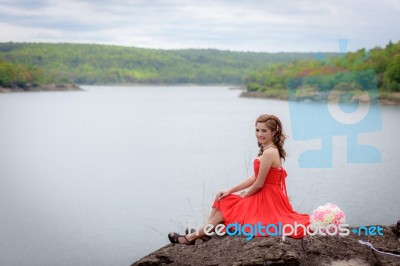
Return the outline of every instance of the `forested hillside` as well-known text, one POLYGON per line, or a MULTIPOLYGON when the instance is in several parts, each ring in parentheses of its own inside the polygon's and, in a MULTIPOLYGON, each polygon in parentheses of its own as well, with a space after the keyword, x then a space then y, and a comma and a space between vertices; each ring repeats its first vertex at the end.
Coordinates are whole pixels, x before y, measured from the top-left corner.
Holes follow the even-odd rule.
POLYGON ((385 48, 375 48, 369 51, 362 49, 356 52, 350 52, 338 57, 333 57, 323 60, 298 60, 288 63, 271 64, 262 70, 254 72, 246 77, 245 83, 248 91, 264 94, 268 97, 287 98, 287 90, 288 82, 295 82, 297 78, 301 78, 302 84, 296 84, 296 86, 312 85, 318 83, 321 91, 327 91, 337 84, 337 80, 344 78, 356 80, 366 86, 373 84, 373 80, 377 79, 377 85, 381 93, 385 93, 400 92, 400 42, 395 43, 389 42, 385 48))
MULTIPOLYGON (((165 50, 149 49, 106 45, 84 44, 60 44, 38 43, 0 43, 0 57, 5 61, 20 65, 33 66, 41 69, 46 75, 59 79, 69 80, 81 84, 107 84, 130 83, 169 83, 173 84, 184 83, 210 84, 215 83, 243 84, 245 77, 251 73, 273 63, 286 62, 303 59, 311 59, 315 57, 315 53, 268 53, 246 52, 234 52, 209 49, 165 50)), ((333 57, 338 54, 328 54, 333 57)))
POLYGON ((25 90, 29 90, 34 87, 37 87, 46 84, 65 84, 63 85, 70 84, 70 82, 64 79, 57 79, 50 75, 43 73, 45 72, 41 69, 33 66, 29 66, 7 62, 1 59, 0 60, 0 87, 7 88, 25 90))

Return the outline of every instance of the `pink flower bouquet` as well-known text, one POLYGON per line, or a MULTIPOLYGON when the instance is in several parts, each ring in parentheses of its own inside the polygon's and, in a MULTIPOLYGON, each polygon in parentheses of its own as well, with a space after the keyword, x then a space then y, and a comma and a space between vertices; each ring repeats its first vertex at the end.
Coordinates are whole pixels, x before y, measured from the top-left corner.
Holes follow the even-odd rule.
POLYGON ((310 223, 316 228, 320 228, 320 231, 325 233, 327 228, 330 233, 338 233, 337 227, 341 224, 345 224, 345 215, 343 211, 336 205, 331 203, 328 203, 323 206, 320 206, 316 209, 315 209, 310 217, 310 223), (334 225, 336 226, 329 226, 334 225))

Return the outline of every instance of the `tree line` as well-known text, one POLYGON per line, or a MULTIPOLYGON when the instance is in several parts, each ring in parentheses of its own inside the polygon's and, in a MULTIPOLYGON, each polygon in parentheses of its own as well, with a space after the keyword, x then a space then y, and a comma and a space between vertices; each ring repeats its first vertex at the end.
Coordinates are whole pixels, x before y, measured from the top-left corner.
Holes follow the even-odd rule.
POLYGON ((286 88, 302 88, 306 87, 310 88, 317 83, 319 91, 329 91, 335 86, 341 83, 349 83, 354 89, 358 89, 353 86, 359 86, 358 90, 364 89, 368 90, 372 86, 377 87, 382 92, 400 92, 400 41, 394 44, 390 41, 384 48, 376 47, 368 51, 365 49, 361 49, 355 52, 351 52, 338 56, 317 60, 296 60, 292 62, 271 64, 261 70, 255 71, 245 78, 245 84, 248 91, 264 93, 283 98, 287 97, 286 88))
MULTIPOLYGON (((264 68, 268 65, 297 60, 311 59, 315 57, 315 53, 273 53, 225 51, 212 49, 195 49, 171 50, 149 49, 108 45, 61 43, 9 43, 0 43, 0 73, 0 86, 12 83, 34 82, 41 83, 47 80, 68 81, 80 84, 119 84, 124 83, 173 84, 185 83, 208 84, 243 84, 247 76, 254 72, 264 68), (25 74, 19 77, 16 72, 25 74), (32 76, 33 80, 24 77, 32 76)), ((329 56, 338 55, 333 53, 329 56)))

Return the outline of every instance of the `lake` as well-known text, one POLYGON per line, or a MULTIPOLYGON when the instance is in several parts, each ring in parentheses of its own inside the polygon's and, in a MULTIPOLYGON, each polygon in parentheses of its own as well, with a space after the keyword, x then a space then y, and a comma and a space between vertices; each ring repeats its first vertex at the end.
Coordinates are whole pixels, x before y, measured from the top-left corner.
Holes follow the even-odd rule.
POLYGON ((397 134, 400 130, 400 107, 380 107, 382 130, 358 134, 359 142, 377 147, 381 154, 381 161, 377 163, 346 163, 346 136, 332 137, 333 166, 329 168, 300 168, 297 157, 303 152, 320 145, 320 139, 297 141, 293 136, 289 106, 286 101, 240 98, 238 90, 231 90, 226 86, 133 86, 129 87, 95 86, 83 86, 85 92, 49 92, 0 94, 0 265, 128 265, 149 253, 169 243, 167 235, 171 231, 182 231, 189 225, 198 226, 207 218, 215 193, 235 184, 253 173, 252 164, 258 150, 254 132, 254 121, 262 113, 274 114, 281 118, 288 138, 285 145, 288 155, 284 165, 288 173, 287 188, 294 209, 299 212, 310 213, 320 205, 330 202, 338 204, 346 214, 346 220, 351 226, 395 223, 400 217, 399 147, 397 134))

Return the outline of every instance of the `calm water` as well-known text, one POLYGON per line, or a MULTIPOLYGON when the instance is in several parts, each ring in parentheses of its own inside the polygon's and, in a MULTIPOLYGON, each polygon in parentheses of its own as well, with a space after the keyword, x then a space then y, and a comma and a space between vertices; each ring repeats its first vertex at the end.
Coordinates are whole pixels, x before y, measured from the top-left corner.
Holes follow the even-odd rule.
POLYGON ((299 168, 297 160, 300 153, 318 145, 318 141, 294 141, 291 137, 289 106, 285 101, 239 98, 239 91, 221 87, 87 87, 87 92, 67 92, 0 94, 0 265, 127 265, 168 243, 167 233, 172 230, 182 232, 187 225, 200 225, 206 217, 216 192, 240 181, 252 173, 252 162, 258 150, 254 134, 254 120, 260 113, 274 113, 282 119, 289 137, 286 145, 289 155, 285 164, 288 174, 287 187, 293 206, 297 211, 309 213, 318 206, 330 202, 338 204, 346 213, 350 225, 392 224, 400 218, 399 144, 398 140, 400 107, 381 107, 383 130, 359 135, 359 142, 376 146, 381 152, 382 162, 374 164, 346 164, 346 137, 334 137, 333 142, 333 168, 311 169, 299 168))

